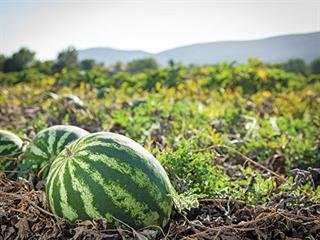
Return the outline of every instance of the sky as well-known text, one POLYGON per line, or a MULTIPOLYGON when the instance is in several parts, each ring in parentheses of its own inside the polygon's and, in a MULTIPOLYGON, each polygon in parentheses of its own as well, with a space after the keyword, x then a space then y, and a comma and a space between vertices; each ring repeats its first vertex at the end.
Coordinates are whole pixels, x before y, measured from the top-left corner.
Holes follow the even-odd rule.
POLYGON ((55 59, 58 52, 70 46, 80 49, 95 47, 110 47, 118 49, 133 50, 138 49, 155 53, 172 48, 196 43, 231 40, 247 40, 279 35, 320 31, 320 0, 0 0, 0 53, 8 55, 16 51, 21 47, 27 47, 36 52, 39 59, 55 59))

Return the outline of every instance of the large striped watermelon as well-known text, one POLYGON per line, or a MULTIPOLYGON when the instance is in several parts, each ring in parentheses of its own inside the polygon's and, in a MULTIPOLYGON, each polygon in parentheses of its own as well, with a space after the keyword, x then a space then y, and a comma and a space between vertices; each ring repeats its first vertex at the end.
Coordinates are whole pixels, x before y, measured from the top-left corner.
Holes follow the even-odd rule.
POLYGON ((65 125, 55 125, 57 126, 50 127, 39 132, 28 146, 25 153, 23 157, 23 163, 31 165, 31 170, 38 171, 52 162, 56 157, 66 146, 80 137, 89 134, 87 131, 75 126, 65 125))
POLYGON ((67 218, 72 221, 78 219, 93 219, 106 218, 113 227, 117 219, 126 223, 135 228, 139 228, 151 225, 165 226, 169 219, 171 212, 173 203, 170 194, 174 190, 165 171, 158 161, 146 150, 136 142, 124 136, 117 134, 105 132, 101 132, 88 135, 79 139, 62 151, 53 163, 48 174, 46 190, 50 207, 53 213, 59 216, 67 218))
POLYGON ((0 130, 0 157, 13 157, 21 153, 22 152, 23 142, 19 137, 12 133, 8 131, 2 130, 0 130))

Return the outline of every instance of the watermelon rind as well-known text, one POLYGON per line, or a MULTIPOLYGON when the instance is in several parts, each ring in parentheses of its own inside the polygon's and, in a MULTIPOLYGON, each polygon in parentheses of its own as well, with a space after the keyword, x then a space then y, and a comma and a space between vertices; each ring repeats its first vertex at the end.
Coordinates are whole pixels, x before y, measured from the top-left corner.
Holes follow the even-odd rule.
POLYGON ((0 156, 1 158, 6 157, 14 157, 21 153, 23 148, 23 142, 18 136, 11 132, 4 130, 0 130, 0 156))
POLYGON ((56 215, 73 221, 79 219, 95 219, 106 218, 112 227, 119 220, 136 229, 152 225, 163 227, 168 223, 172 209, 173 203, 171 195, 173 188, 165 171, 153 155, 136 142, 122 135, 108 132, 101 132, 84 136, 65 148, 52 163, 47 179, 47 185, 46 190, 51 211, 56 215))
POLYGON ((33 171, 37 172, 46 166, 50 165, 60 152, 69 144, 81 137, 90 133, 82 128, 70 125, 56 125, 43 130, 38 133, 27 147, 24 155, 23 156, 23 163, 30 166, 33 171))

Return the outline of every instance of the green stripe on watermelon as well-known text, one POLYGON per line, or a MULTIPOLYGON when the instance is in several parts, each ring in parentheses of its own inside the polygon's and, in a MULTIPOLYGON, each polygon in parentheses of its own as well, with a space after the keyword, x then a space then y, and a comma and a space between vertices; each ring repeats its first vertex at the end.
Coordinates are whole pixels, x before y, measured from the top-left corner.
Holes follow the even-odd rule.
POLYGON ((23 142, 19 137, 12 133, 8 131, 2 130, 0 130, 0 158, 9 157, 14 157, 20 154, 23 150, 23 142))
POLYGON ((8 131, 2 130, 0 130, 0 171, 5 171, 7 174, 7 176, 11 177, 15 174, 11 171, 15 170, 17 163, 18 162, 12 160, 22 153, 24 149, 23 146, 23 142, 19 137, 12 133, 8 131))
POLYGON ((77 216, 77 218, 84 219, 89 219, 89 216, 85 213, 82 211, 78 211, 78 209, 84 209, 84 203, 82 202, 80 193, 74 188, 71 177, 70 168, 68 167, 64 177, 65 179, 65 188, 71 190, 67 192, 67 196, 66 200, 70 206, 75 206, 77 213, 81 213, 77 216))
MULTIPOLYGON (((150 199, 154 199, 154 203, 157 207, 159 205, 155 204, 161 201, 161 190, 155 185, 150 182, 150 178, 153 176, 149 176, 142 170, 127 163, 120 158, 120 150, 116 156, 110 156, 110 147, 105 149, 109 154, 97 154, 98 152, 91 154, 85 151, 80 151, 78 154, 82 157, 76 158, 81 161, 86 161, 86 159, 89 159, 95 167, 97 169, 103 169, 103 164, 109 168, 102 174, 114 176, 114 178, 118 178, 120 181, 126 178, 126 175, 130 175, 132 179, 132 183, 135 183, 130 187, 135 188, 140 188, 143 195, 149 195, 150 199)), ((166 206, 162 204, 160 206, 161 210, 166 212, 170 211, 171 207, 170 204, 166 206)), ((131 164, 134 162, 131 160, 131 164)), ((138 198, 141 196, 137 196, 138 198)))
MULTIPOLYGON (((88 152, 93 151, 96 153, 105 154, 110 157, 115 158, 120 160, 120 162, 125 163, 135 168, 142 169, 146 169, 145 173, 150 177, 152 181, 160 181, 163 183, 161 186, 165 187, 170 182, 168 178, 164 178, 163 175, 166 174, 164 170, 158 161, 145 161, 144 156, 140 157, 140 152, 145 153, 148 158, 153 159, 154 157, 143 148, 140 145, 140 148, 133 144, 134 149, 129 146, 123 145, 120 140, 115 137, 114 139, 104 139, 103 138, 101 142, 98 138, 93 142, 91 142, 90 138, 88 138, 89 142, 85 147, 88 152)), ((91 134, 91 137, 94 137, 94 134, 91 134)), ((162 190, 160 191, 165 191, 164 187, 162 190)), ((79 150, 82 151, 81 147, 79 150)))
MULTIPOLYGON (((57 126, 50 127, 39 132, 28 146, 25 153, 23 157, 23 163, 31 165, 31 169, 37 172, 50 165, 60 152, 69 144, 81 137, 90 134, 85 130, 75 126, 65 125, 55 125, 57 126)), ((46 171, 44 171, 43 176, 46 176, 46 171)))
MULTIPOLYGON (((134 181, 127 181, 126 179, 128 175, 125 175, 113 170, 109 169, 105 169, 104 164, 94 163, 93 162, 91 172, 96 171, 97 175, 104 176, 108 176, 112 179, 117 179, 117 180, 114 184, 121 186, 122 186, 121 189, 126 192, 131 193, 128 197, 131 197, 132 202, 137 204, 137 208, 143 209, 143 206, 138 204, 139 202, 143 202, 145 198, 149 198, 150 200, 148 203, 148 208, 149 208, 153 211, 158 212, 164 215, 163 211, 159 207, 156 202, 148 192, 147 189, 142 188, 137 185, 134 181), (140 190, 136 193, 131 191, 133 190, 130 189, 138 189, 140 190)), ((121 207, 125 207, 124 211, 128 212, 132 211, 132 207, 129 203, 129 205, 125 205, 122 203, 118 201, 115 205, 119 208, 121 207)), ((90 166, 85 166, 86 162, 79 162, 78 165, 79 166, 83 169, 90 168, 90 166)), ((113 184, 111 180, 111 184, 113 184)), ((113 200, 116 201, 116 199, 113 200)))
POLYGON ((172 201, 171 194, 173 188, 166 173, 158 161, 147 151, 141 146, 132 140, 118 134, 102 132, 84 136, 76 141, 61 152, 53 163, 50 169, 47 180, 47 193, 51 210, 58 216, 65 217, 71 220, 82 219, 91 219, 106 218, 111 222, 116 218, 126 223, 135 228, 139 228, 151 225, 165 226, 169 219, 172 208, 172 201))

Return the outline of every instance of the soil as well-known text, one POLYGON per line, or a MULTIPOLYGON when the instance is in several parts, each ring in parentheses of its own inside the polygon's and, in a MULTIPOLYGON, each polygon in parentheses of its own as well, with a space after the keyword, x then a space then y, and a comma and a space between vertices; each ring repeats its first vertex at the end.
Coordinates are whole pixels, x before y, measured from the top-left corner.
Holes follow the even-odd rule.
POLYGON ((0 240, 15 239, 130 239, 146 240, 151 239, 210 239, 223 240, 256 239, 262 240, 273 239, 289 240, 308 239, 320 239, 320 205, 316 205, 303 198, 298 199, 287 193, 280 193, 276 195, 266 204, 259 206, 249 206, 245 202, 226 199, 206 199, 200 200, 200 207, 184 213, 174 212, 166 229, 160 229, 156 227, 151 227, 137 231, 128 227, 124 227, 116 229, 108 229, 108 223, 104 219, 93 221, 79 221, 72 223, 64 219, 58 219, 50 213, 44 189, 45 184, 39 181, 35 186, 31 176, 28 180, 21 178, 15 181, 9 179, 2 173, 0 179, 0 240))

